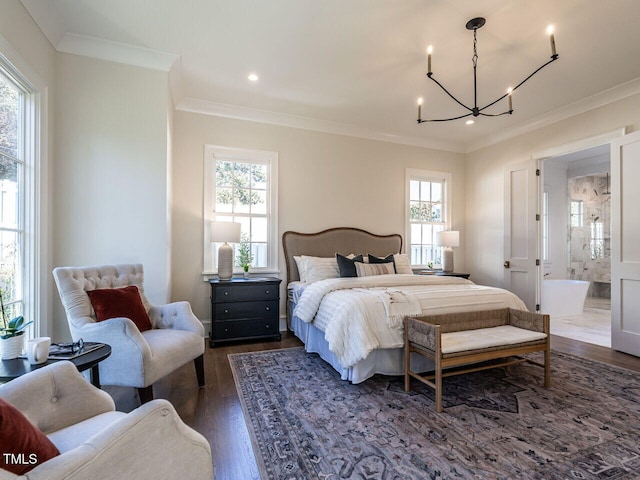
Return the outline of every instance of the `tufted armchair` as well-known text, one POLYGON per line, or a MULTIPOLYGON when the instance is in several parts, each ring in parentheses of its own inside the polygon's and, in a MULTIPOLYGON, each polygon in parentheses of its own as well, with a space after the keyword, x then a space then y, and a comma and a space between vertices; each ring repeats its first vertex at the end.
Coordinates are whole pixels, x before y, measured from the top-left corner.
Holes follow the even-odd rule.
MULTIPOLYGON (((0 386, 0 396, 15 407, 56 446, 61 454, 41 463, 21 477, 0 467, 0 480, 23 479, 41 480, 72 479, 123 479, 152 480, 171 479, 210 480, 214 477, 210 445, 203 436, 185 424, 169 402, 161 399, 151 401, 128 413, 115 411, 114 402, 108 394, 92 386, 70 361, 61 361, 53 363, 0 386)), ((16 445, 29 449, 20 439, 13 439, 16 445)))
POLYGON ((142 264, 129 265, 110 265, 90 267, 58 267, 52 271, 67 317, 73 341, 80 340, 107 343, 113 348, 111 356, 99 364, 101 384, 137 387, 142 404, 153 399, 152 385, 158 380, 190 361, 194 361, 199 386, 204 387, 204 326, 194 315, 188 302, 177 302, 160 306, 152 306, 144 294, 142 264), (141 332, 129 318, 114 318, 98 322, 87 292, 92 290, 119 288, 134 285, 138 288, 142 302, 151 320, 152 329, 141 332))

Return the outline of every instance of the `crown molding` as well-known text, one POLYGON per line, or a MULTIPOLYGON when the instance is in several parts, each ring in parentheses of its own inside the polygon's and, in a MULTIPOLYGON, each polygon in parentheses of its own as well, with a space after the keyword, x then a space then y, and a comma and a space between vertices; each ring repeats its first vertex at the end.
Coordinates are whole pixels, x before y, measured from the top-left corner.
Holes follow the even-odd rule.
POLYGON ((444 142, 418 138, 374 132, 352 124, 346 124, 275 112, 228 104, 206 101, 187 97, 181 99, 176 106, 176 110, 201 114, 276 125, 360 138, 432 149, 458 153, 463 153, 462 146, 456 143, 444 142))
POLYGON ((604 106, 640 93, 640 77, 630 81, 588 97, 534 118, 530 121, 496 135, 486 137, 476 142, 470 142, 463 153, 469 153, 507 140, 533 131, 549 125, 604 106))
POLYGON ((85 56, 113 62, 168 72, 173 64, 179 59, 179 55, 159 51, 84 35, 65 33, 55 47, 60 52, 85 56))

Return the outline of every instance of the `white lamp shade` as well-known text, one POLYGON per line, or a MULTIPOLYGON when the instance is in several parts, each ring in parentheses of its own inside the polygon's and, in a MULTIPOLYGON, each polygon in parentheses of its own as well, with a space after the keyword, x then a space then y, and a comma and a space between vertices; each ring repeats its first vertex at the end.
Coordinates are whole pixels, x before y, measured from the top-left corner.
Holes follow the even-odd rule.
POLYGON ((223 222, 215 221, 210 223, 210 241, 222 243, 228 242, 233 243, 239 243, 241 240, 241 224, 234 222, 223 222))
POLYGON ((453 247, 458 247, 460 244, 459 235, 459 231, 441 231, 435 233, 435 239, 436 245, 440 246, 453 247))

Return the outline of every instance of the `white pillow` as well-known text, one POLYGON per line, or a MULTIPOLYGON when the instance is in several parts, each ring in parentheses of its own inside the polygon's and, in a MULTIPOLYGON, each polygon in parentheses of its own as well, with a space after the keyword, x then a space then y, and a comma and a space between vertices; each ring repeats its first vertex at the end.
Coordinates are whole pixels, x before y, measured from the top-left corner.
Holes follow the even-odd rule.
POLYGON ((397 274, 414 274, 411 268, 410 261, 408 255, 404 254, 394 254, 394 259, 396 271, 397 274))
POLYGON ((332 278, 339 278, 340 276, 337 261, 335 257, 320 257, 304 256, 303 254, 302 258, 304 265, 303 269, 305 272, 305 280, 300 280, 310 283, 332 278))
POLYGON ((390 274, 395 274, 393 263, 385 263, 375 264, 355 262, 356 270, 358 278, 359 277, 379 275, 390 274))
POLYGON ((296 265, 298 269, 300 281, 305 282, 306 276, 305 263, 302 257, 303 256, 296 256, 292 257, 294 258, 296 265))

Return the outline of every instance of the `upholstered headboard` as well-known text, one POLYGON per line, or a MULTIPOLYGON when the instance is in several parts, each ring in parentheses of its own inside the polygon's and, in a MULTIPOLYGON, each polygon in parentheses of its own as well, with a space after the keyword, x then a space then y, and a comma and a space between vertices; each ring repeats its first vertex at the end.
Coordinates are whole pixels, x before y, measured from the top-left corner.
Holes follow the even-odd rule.
POLYGON ((294 256, 304 255, 320 257, 334 257, 336 253, 347 254, 370 254, 378 256, 385 256, 391 253, 400 253, 402 248, 402 236, 398 234, 384 235, 377 235, 361 229, 346 227, 338 227, 315 233, 304 233, 289 231, 285 232, 282 237, 287 271, 287 283, 299 280, 299 274, 294 256))

